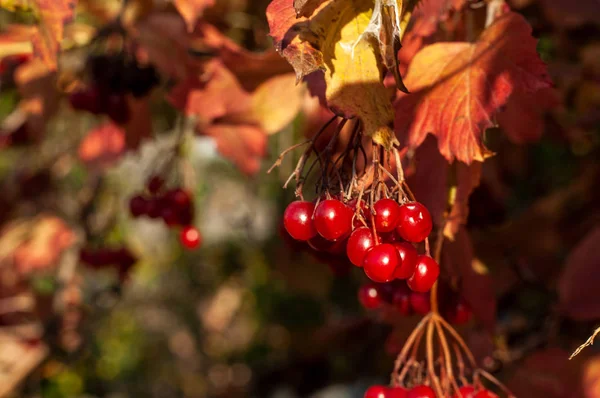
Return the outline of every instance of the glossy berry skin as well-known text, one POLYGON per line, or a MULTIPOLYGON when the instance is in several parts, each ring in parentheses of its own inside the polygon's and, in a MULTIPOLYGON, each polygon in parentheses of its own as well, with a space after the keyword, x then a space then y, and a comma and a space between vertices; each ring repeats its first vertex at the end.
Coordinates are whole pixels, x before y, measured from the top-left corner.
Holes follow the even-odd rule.
POLYGON ((352 210, 342 202, 336 199, 328 199, 319 203, 316 208, 314 216, 314 222, 317 232, 326 239, 332 241, 345 237, 351 232, 352 226, 352 210))
POLYGON ((432 227, 432 220, 429 212, 425 206, 417 202, 412 202, 400 206, 400 212, 399 223, 396 230, 403 239, 410 242, 421 242, 431 233, 432 227))
POLYGON ((366 255, 363 262, 363 267, 366 275, 372 280, 376 282, 388 282, 392 280, 394 272, 400 261, 398 253, 394 246, 390 244, 380 244, 369 250, 366 255))
POLYGON ((199 230, 192 226, 187 226, 182 229, 180 236, 180 241, 185 248, 190 249, 195 249, 200 245, 201 241, 201 236, 199 230))
POLYGON ((384 301, 382 295, 382 293, 378 286, 374 284, 367 284, 360 287, 358 291, 358 297, 359 301, 364 308, 370 310, 378 308, 382 305, 384 301))
POLYGON ((409 300, 412 311, 417 314, 421 315, 425 315, 430 312, 431 308, 430 294, 426 293, 413 292, 410 293, 409 300))
POLYGON ((376 386, 372 386, 368 389, 367 390, 364 395, 364 398, 388 398, 388 391, 389 391, 388 387, 377 385, 376 386))
POLYGON ((385 233, 393 231, 399 223, 400 215, 400 207, 396 201, 388 198, 384 198, 377 201, 374 205, 375 216, 374 217, 376 230, 379 232, 385 233))
POLYGON ((458 392, 453 395, 452 398, 472 398, 475 393, 475 388, 470 385, 466 385, 459 388, 458 392))
POLYGON ((439 266, 433 258, 425 255, 418 255, 415 272, 407 281, 408 286, 414 291, 419 292, 428 292, 436 281, 440 272, 439 266))
POLYGON ((283 216, 284 226, 286 230, 295 240, 306 241, 316 236, 317 235, 317 231, 314 225, 312 218, 315 206, 312 202, 302 201, 296 201, 289 204, 286 209, 283 216))
POLYGON ((401 261, 399 265, 395 270, 394 277, 398 279, 407 279, 414 274, 415 269, 418 255, 417 251, 413 245, 409 243, 405 242, 396 242, 393 244, 397 251, 400 257, 401 261))
POLYGON ((147 200, 143 197, 138 194, 130 199, 129 206, 130 213, 134 217, 138 217, 147 214, 148 208, 147 204, 147 200))
POLYGON ((416 386, 409 390, 408 395, 407 393, 407 398, 437 398, 435 392, 431 387, 423 385, 419 385, 421 386, 416 386))
POLYGON ((387 394, 387 398, 406 398, 408 394, 407 390, 401 387, 392 387, 394 388, 389 388, 387 394))
POLYGON ((348 258, 355 266, 362 267, 366 253, 376 244, 371 229, 367 227, 361 227, 354 230, 348 239, 348 242, 346 248, 346 253, 348 258))
POLYGON ((392 303, 395 309, 401 314, 405 316, 408 316, 412 314, 412 308, 410 300, 411 291, 404 283, 396 288, 393 294, 392 303))

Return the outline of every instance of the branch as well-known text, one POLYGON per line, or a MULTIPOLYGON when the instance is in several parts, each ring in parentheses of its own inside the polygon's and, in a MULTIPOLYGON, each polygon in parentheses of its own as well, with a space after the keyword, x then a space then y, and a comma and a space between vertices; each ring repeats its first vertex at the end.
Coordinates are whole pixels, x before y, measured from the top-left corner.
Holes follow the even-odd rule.
POLYGON ((594 332, 588 339, 586 342, 581 345, 573 352, 569 358, 569 360, 573 359, 576 356, 585 348, 589 346, 593 345, 595 337, 599 334, 600 334, 600 327, 598 327, 594 332))

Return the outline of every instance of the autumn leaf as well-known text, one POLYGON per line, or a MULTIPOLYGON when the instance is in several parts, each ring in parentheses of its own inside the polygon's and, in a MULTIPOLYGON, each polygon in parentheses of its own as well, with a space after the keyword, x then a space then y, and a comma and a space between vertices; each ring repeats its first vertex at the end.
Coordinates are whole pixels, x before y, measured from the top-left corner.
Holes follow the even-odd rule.
POLYGON ((414 94, 401 96, 396 103, 396 129, 410 147, 418 147, 429 133, 438 136, 439 151, 449 160, 457 159, 468 164, 475 160, 481 161, 493 154, 485 147, 483 137, 485 129, 494 125, 498 111, 505 105, 514 91, 518 89, 530 92, 550 87, 551 83, 544 64, 536 53, 536 41, 531 35, 531 28, 521 15, 510 12, 500 17, 483 32, 477 43, 439 43, 426 47, 415 56, 405 80, 407 86, 414 94))
POLYGON ((307 17, 311 16, 314 12, 322 3, 327 0, 294 0, 293 5, 296 12, 296 17, 307 17))
POLYGON ((561 102, 557 92, 551 88, 545 88, 532 93, 525 92, 518 90, 513 93, 506 104, 497 115, 498 124, 511 141, 518 144, 533 142, 538 141, 543 132, 545 114, 550 110, 559 106, 561 102))
POLYGON ((42 60, 51 70, 55 70, 57 66, 57 57, 63 37, 64 29, 64 25, 73 19, 77 0, 34 0, 35 8, 39 21, 38 31, 34 32, 31 39, 33 47, 34 55, 42 60))
POLYGON ((597 250, 600 243, 600 227, 597 227, 588 234, 572 251, 567 259, 563 273, 559 280, 558 293, 559 291, 559 306, 561 313, 572 318, 580 320, 594 320, 600 317, 600 310, 597 287, 600 282, 600 259, 597 254, 597 250))
POLYGON ((78 152, 79 159, 88 167, 92 169, 102 170, 113 165, 124 153, 126 148, 125 131, 119 126, 110 122, 98 126, 89 131, 79 145, 78 152))
POLYGON ((324 70, 328 106, 339 115, 348 118, 357 117, 362 121, 364 133, 378 143, 388 148, 396 141, 389 127, 393 121, 393 111, 387 91, 382 82, 383 62, 367 37, 373 13, 373 3, 365 0, 335 1, 322 4, 309 19, 305 18, 296 19, 292 0, 274 0, 267 9, 267 15, 276 47, 294 68, 299 79, 318 70, 324 70))
POLYGON ((446 223, 444 229, 444 236, 453 241, 461 226, 466 224, 469 212, 469 198, 474 189, 479 185, 481 179, 482 167, 482 162, 474 162, 470 165, 460 162, 456 162, 454 166, 455 168, 455 185, 451 194, 453 195, 452 202, 452 206, 446 223))
POLYGON ((192 31, 194 28, 198 20, 202 15, 205 9, 209 7, 214 6, 216 0, 173 0, 176 8, 184 19, 185 19, 187 28, 188 31, 192 31))

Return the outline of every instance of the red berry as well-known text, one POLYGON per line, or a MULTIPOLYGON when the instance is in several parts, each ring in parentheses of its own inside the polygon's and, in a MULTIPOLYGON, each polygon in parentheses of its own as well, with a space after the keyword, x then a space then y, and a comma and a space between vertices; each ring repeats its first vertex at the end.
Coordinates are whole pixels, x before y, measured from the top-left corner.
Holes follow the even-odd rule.
POLYGON ((377 201, 374 205, 375 215, 374 217, 376 230, 379 232, 390 232, 394 230, 398 224, 400 215, 400 207, 396 201, 388 198, 384 198, 377 201))
POLYGON ((157 194, 163 186, 164 182, 164 181, 161 177, 157 176, 152 176, 147 183, 147 185, 148 191, 152 194, 157 194))
POLYGON ((163 201, 159 198, 152 198, 154 199, 149 199, 147 200, 146 209, 146 214, 151 218, 157 218, 161 217, 163 208, 163 201))
POLYGON ((129 206, 130 212, 133 217, 138 217, 147 213, 148 209, 148 202, 143 196, 137 195, 130 199, 129 206))
POLYGON ((412 307, 410 301, 410 296, 411 292, 409 288, 404 284, 397 286, 394 292, 392 302, 394 306, 402 315, 407 316, 412 315, 412 307))
POLYGON ((77 90, 73 92, 69 95, 69 101, 73 109, 78 110, 82 110, 87 111, 94 114, 99 114, 103 111, 102 100, 99 91, 94 87, 89 87, 83 89, 77 90))
POLYGON ((171 227, 173 226, 180 225, 180 215, 171 207, 164 207, 161 211, 161 217, 167 226, 171 227))
POLYGON ((372 386, 365 392, 364 397, 365 398, 389 398, 388 391, 389 391, 388 387, 377 385, 376 386, 372 386))
POLYGON ((423 385, 421 385, 414 387, 409 391, 406 398, 436 398, 436 396, 435 392, 431 387, 423 385))
POLYGON ((380 244, 369 250, 366 255, 363 262, 363 267, 366 274, 370 279, 376 282, 387 282, 393 279, 394 272, 400 261, 400 258, 397 251, 393 245, 389 244, 380 244))
POLYGON ((187 191, 180 188, 175 189, 171 190, 165 194, 165 198, 167 202, 171 204, 178 212, 184 211, 190 208, 192 203, 192 199, 191 194, 187 191))
POLYGON ((358 291, 358 297, 359 301, 364 308, 369 309, 375 309, 380 307, 384 301, 382 295, 382 293, 378 286, 374 284, 367 284, 360 287, 358 291))
POLYGON ((405 242, 397 242, 393 244, 399 254, 401 261, 399 265, 395 270, 394 277, 398 279, 407 279, 414 274, 417 259, 418 255, 417 251, 413 245, 409 243, 405 242))
POLYGON ((488 390, 482 390, 474 394, 472 398, 498 398, 498 395, 488 390))
POLYGON ((387 394, 387 398, 406 398, 408 394, 407 390, 401 387, 392 387, 394 388, 389 388, 387 394))
POLYGON ((416 314, 425 315, 431 311, 431 307, 430 294, 426 293, 414 292, 414 291, 410 293, 409 299, 411 308, 416 314))
POLYGON ((433 258, 425 255, 418 255, 415 272, 407 281, 408 286, 414 291, 421 292, 425 292, 429 291, 439 276, 440 271, 439 266, 433 258))
POLYGON ((114 94, 108 96, 106 100, 106 113, 115 123, 120 124, 124 124, 128 122, 130 117, 130 113, 128 104, 124 96, 118 94, 114 94))
POLYGON ((312 202, 304 201, 295 201, 288 205, 284 213, 283 220, 285 228, 290 235, 295 239, 302 241, 306 241, 316 236, 317 234, 312 218, 315 206, 312 202))
POLYGON ((201 241, 201 235, 197 228, 191 226, 187 226, 182 229, 180 236, 180 240, 184 247, 191 249, 195 249, 200 245, 201 241))
POLYGON ((398 234, 405 240, 412 242, 421 242, 429 235, 432 229, 432 220, 429 212, 425 206, 417 202, 407 203, 400 207, 400 213, 399 222, 397 229, 398 234))
POLYGON ((353 264, 359 267, 362 267, 365 255, 375 244, 374 237, 369 227, 361 227, 354 230, 348 239, 346 250, 347 257, 353 264))
POLYGON ((475 389, 473 386, 469 385, 465 385, 465 386, 460 387, 457 393, 453 395, 453 397, 451 398, 473 398, 474 392, 475 394, 475 389))
POLYGON ((317 232, 326 239, 331 241, 339 239, 349 234, 352 228, 352 210, 339 200, 335 199, 330 199, 320 202, 315 211, 314 221, 317 232))
POLYGON ((472 313, 469 305, 461 297, 458 301, 454 307, 449 309, 446 317, 449 322, 458 325, 467 323, 471 319, 472 313))

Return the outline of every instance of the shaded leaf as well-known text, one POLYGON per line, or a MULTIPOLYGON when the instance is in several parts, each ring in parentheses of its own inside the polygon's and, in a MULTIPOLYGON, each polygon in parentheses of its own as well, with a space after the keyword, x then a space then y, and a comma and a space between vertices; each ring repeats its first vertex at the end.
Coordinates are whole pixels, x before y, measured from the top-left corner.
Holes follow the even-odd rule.
POLYGON ((538 141, 542 134, 544 129, 544 117, 548 110, 556 108, 561 102, 557 92, 553 89, 547 88, 532 93, 524 92, 517 90, 511 95, 505 107, 498 113, 497 118, 498 123, 504 132, 512 142, 519 144, 538 141))
POLYGON ((40 21, 37 32, 34 33, 31 39, 33 47, 34 55, 42 60, 51 70, 55 70, 57 66, 57 57, 63 37, 64 25, 73 19, 77 0, 34 0, 35 8, 37 14, 40 21))
POLYGON ((152 119, 149 98, 143 98, 137 99, 131 95, 127 95, 127 103, 129 110, 130 117, 125 126, 124 124, 126 145, 127 149, 137 149, 144 138, 148 138, 152 136, 152 119))
POLYGON ((499 109, 504 106, 516 87, 529 92, 549 87, 551 83, 544 64, 536 53, 536 41, 531 35, 531 29, 522 16, 509 12, 499 18, 483 32, 477 43, 439 43, 426 47, 415 56, 405 80, 408 87, 414 94, 401 96, 396 103, 396 128, 401 135, 407 137, 407 145, 414 147, 420 145, 428 134, 438 135, 440 152, 449 160, 457 159, 468 164, 474 160, 482 161, 491 154, 482 141, 485 129, 494 125, 494 119, 499 109))
POLYGON ((198 20, 202 15, 205 9, 214 5, 216 0, 173 0, 176 8, 183 18, 185 19, 188 31, 192 31, 194 28, 198 20))
POLYGON ((319 6, 327 0, 294 0, 293 5, 296 12, 296 17, 310 17, 319 6))
POLYGON ((487 272, 486 268, 476 257, 474 259, 472 243, 469 234, 463 225, 456 234, 454 241, 445 241, 442 252, 442 268, 448 271, 450 275, 457 278, 460 282, 462 296, 469 305, 478 321, 490 332, 494 330, 496 321, 496 298, 494 293, 493 284, 491 277, 487 272))
POLYGON ((460 226, 466 224, 469 212, 469 198, 474 189, 478 186, 481 180, 482 166, 482 162, 474 162, 470 165, 460 162, 455 163, 456 182, 453 203, 447 222, 444 228, 444 235, 451 240, 454 240, 456 234, 459 230, 460 226))
POLYGON ((600 283, 600 258, 597 253, 600 242, 600 227, 597 227, 588 234, 572 251, 567 259, 563 273, 559 280, 558 293, 559 291, 559 305, 561 312, 565 315, 575 319, 584 320, 591 320, 600 318, 600 295, 598 292, 598 286, 600 283))

